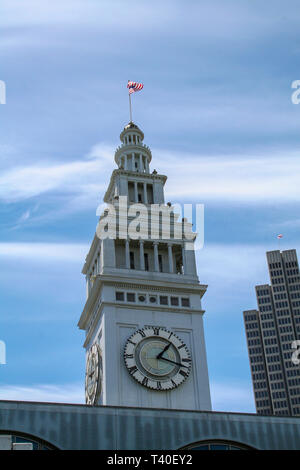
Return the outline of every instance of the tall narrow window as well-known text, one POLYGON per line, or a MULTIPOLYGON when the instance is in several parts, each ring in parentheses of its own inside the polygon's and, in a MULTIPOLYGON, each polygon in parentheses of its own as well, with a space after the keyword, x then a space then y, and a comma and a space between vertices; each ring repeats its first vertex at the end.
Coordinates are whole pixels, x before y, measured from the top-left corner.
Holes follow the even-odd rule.
POLYGON ((145 271, 149 271, 149 258, 148 253, 144 253, 144 259, 145 271))
POLYGON ((159 272, 163 272, 163 269, 162 256, 160 253, 158 256, 159 270, 159 272))
POLYGON ((135 269, 134 256, 134 252, 131 251, 130 254, 130 269, 135 269))

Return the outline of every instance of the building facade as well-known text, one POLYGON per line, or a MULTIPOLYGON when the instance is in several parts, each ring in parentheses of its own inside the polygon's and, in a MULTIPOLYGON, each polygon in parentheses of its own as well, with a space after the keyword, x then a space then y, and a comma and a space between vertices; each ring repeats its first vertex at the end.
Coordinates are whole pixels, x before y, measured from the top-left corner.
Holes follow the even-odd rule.
POLYGON ((22 442, 33 449, 86 450, 184 450, 188 453, 191 449, 198 450, 229 450, 233 449, 268 450, 300 450, 300 418, 280 416, 264 416, 252 414, 229 413, 185 410, 173 410, 133 407, 92 406, 71 404, 38 403, 7 401, 0 401, 0 447, 9 450, 10 446, 16 451, 22 442))
POLYGON ((143 144, 144 133, 132 122, 125 127, 120 136, 121 142, 115 153, 115 161, 118 168, 113 171, 104 199, 107 206, 101 215, 94 239, 82 269, 86 277, 87 299, 78 326, 85 331, 86 367, 86 403, 96 405, 155 407, 169 409, 211 410, 211 404, 203 324, 203 311, 201 301, 207 286, 199 283, 193 246, 195 235, 186 219, 179 217, 171 203, 165 204, 164 187, 167 177, 154 171, 150 172, 151 150, 143 144))
POLYGON ((259 415, 236 413, 212 412, 209 387, 201 299, 207 287, 198 281, 193 247, 194 235, 188 222, 177 214, 172 204, 164 202, 164 185, 167 177, 154 171, 150 172, 151 150, 143 144, 143 132, 131 122, 121 133, 121 145, 116 151, 115 158, 118 168, 114 170, 104 199, 108 206, 100 217, 97 230, 83 268, 86 279, 87 298, 78 326, 85 331, 86 367, 86 405, 11 401, 0 400, 0 450, 176 450, 252 450, 300 450, 300 418, 288 416, 264 416, 268 414, 297 414, 298 386, 298 369, 291 367, 286 355, 291 340, 298 337, 299 271, 295 252, 270 252, 268 257, 272 286, 257 286, 259 310, 244 312, 251 365, 255 390, 268 393, 262 397, 264 404, 257 403, 259 415), (170 222, 164 223, 164 216, 148 210, 153 205, 158 206, 158 213, 165 211, 170 215, 170 222), (138 221, 139 236, 131 236, 138 221), (273 391, 287 394, 280 398, 270 393, 273 391), (114 236, 102 236, 106 231, 110 234, 111 229, 114 236))
POLYGON ((288 250, 281 252, 278 250, 267 252, 267 260, 271 284, 255 286, 258 306, 257 310, 244 311, 244 319, 248 349, 253 386, 257 413, 267 415, 281 415, 300 416, 300 366, 292 361, 294 351, 293 342, 300 339, 300 276, 296 250, 288 250))

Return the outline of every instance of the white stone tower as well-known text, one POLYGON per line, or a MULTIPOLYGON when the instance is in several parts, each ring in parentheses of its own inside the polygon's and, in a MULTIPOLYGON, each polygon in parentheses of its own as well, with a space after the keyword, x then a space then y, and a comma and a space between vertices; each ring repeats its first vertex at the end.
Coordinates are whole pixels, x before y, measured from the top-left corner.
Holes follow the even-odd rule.
POLYGON ((197 275, 194 250, 187 250, 186 240, 181 236, 183 224, 191 230, 191 226, 185 219, 179 220, 170 203, 164 204, 164 187, 167 177, 149 169, 152 157, 150 149, 143 144, 144 133, 131 121, 120 134, 122 145, 115 151, 115 161, 118 167, 113 172, 104 199, 108 206, 100 218, 100 224, 116 219, 116 236, 105 238, 95 235, 82 271, 86 275, 87 299, 78 326, 87 333, 84 344, 87 354, 86 383, 86 399, 89 404, 162 408, 170 409, 211 410, 211 405, 203 324, 203 310, 200 301, 208 286, 200 284, 197 275), (162 229, 162 216, 154 220, 154 212, 150 215, 150 207, 170 214, 170 233, 167 237, 162 229), (147 231, 144 227, 136 237, 126 230, 134 225, 137 215, 140 223, 146 222, 147 231))

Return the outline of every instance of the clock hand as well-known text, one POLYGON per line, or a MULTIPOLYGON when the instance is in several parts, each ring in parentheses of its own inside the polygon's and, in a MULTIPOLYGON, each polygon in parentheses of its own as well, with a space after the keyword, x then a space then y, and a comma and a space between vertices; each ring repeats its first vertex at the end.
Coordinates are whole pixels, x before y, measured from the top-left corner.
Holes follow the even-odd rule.
POLYGON ((161 357, 167 350, 171 345, 171 343, 170 343, 163 349, 164 350, 160 352, 156 358, 158 359, 161 358, 161 357))
POLYGON ((161 360, 162 360, 172 363, 181 367, 183 367, 187 368, 189 367, 185 365, 174 361, 168 359, 163 357, 158 358, 161 360))

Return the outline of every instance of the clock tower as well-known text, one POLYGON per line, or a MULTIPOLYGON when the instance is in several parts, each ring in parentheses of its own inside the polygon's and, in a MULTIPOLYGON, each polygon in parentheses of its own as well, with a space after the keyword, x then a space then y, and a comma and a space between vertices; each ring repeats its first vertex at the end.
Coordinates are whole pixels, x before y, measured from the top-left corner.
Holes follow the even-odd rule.
POLYGON ((84 345, 86 352, 86 403, 94 405, 149 407, 168 409, 211 410, 209 384, 201 302, 207 286, 199 283, 193 247, 194 239, 191 226, 186 219, 180 219, 171 203, 164 202, 164 187, 167 177, 149 169, 152 157, 150 149, 143 143, 144 133, 131 121, 120 134, 121 144, 114 153, 117 167, 113 172, 104 199, 107 207, 102 214, 82 271, 86 278, 86 302, 78 324, 86 333, 84 345))

